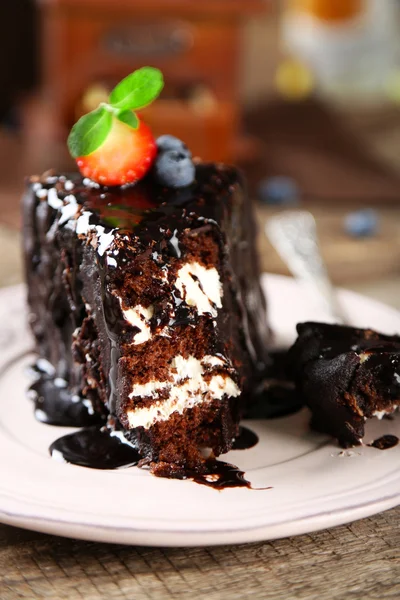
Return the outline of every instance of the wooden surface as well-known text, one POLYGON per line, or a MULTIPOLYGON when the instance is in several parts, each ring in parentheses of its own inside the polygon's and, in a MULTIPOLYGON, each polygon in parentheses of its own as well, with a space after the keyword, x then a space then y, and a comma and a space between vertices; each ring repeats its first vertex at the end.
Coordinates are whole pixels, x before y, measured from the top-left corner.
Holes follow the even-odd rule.
POLYGON ((400 508, 352 524, 312 534, 270 542, 226 547, 161 549, 93 543, 65 539, 0 525, 0 596, 2 600, 43 598, 76 600, 119 599, 136 600, 180 599, 215 600, 221 599, 238 600, 245 598, 257 600, 279 599, 290 600, 371 600, 398 599, 400 595, 400 508))
MULTIPOLYGON (((347 286, 362 281, 375 280, 383 276, 396 278, 400 280, 400 206, 384 207, 377 209, 378 221, 379 219, 377 234, 369 238, 354 238, 345 233, 344 223, 346 214, 353 209, 349 206, 326 206, 310 203, 298 208, 312 211, 316 221, 321 252, 327 265, 330 276, 335 284, 347 286)), ((289 274, 287 268, 269 242, 264 233, 265 224, 270 217, 281 211, 275 208, 258 206, 259 236, 259 248, 262 266, 262 270, 268 272, 289 274)))

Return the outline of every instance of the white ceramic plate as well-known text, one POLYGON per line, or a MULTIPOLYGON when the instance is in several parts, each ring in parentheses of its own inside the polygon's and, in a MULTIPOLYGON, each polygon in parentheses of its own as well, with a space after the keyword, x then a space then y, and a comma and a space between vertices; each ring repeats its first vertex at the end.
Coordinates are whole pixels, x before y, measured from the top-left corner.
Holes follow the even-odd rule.
MULTIPOLYGON (((71 430, 44 425, 34 420, 31 403, 25 396, 27 380, 22 371, 33 359, 28 353, 32 343, 24 321, 24 290, 23 286, 0 290, 0 520, 6 523, 49 533, 98 541, 165 546, 202 545, 249 542, 304 533, 348 522, 391 508, 400 502, 400 445, 384 452, 367 446, 343 452, 330 440, 309 431, 307 410, 278 420, 248 422, 250 428, 257 432, 261 441, 251 450, 230 452, 224 459, 239 466, 255 488, 273 487, 267 490, 236 488, 219 491, 187 481, 159 479, 136 467, 115 471, 98 471, 56 462, 49 458, 48 447, 51 442, 71 430)), ((270 303, 270 319, 280 344, 290 343, 294 339, 296 322, 307 319, 324 319, 307 292, 291 279, 277 276, 266 276, 264 280, 270 303)), ((397 311, 348 291, 340 291, 340 300, 354 324, 374 327, 386 333, 400 332, 400 315, 397 311)), ((367 427, 367 442, 387 432, 400 436, 400 416, 393 420, 372 420, 367 427)))

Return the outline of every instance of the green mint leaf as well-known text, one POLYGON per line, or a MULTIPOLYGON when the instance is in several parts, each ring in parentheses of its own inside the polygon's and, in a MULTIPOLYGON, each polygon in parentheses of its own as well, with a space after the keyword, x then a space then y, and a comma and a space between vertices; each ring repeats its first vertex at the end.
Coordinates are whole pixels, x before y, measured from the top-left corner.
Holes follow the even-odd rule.
POLYGON ((119 111, 116 115, 117 119, 123 123, 127 124, 127 125, 136 130, 139 126, 139 120, 136 114, 131 110, 127 110, 123 111, 119 111))
POLYGON ((99 148, 107 137, 112 126, 112 114, 104 107, 100 106, 99 108, 81 117, 73 127, 68 138, 68 148, 73 158, 77 158, 81 156, 87 156, 99 148))
POLYGON ((160 70, 152 67, 144 67, 135 71, 122 80, 114 89, 111 93, 109 101, 114 108, 122 110, 138 110, 150 104, 160 93, 164 85, 163 76, 160 70))

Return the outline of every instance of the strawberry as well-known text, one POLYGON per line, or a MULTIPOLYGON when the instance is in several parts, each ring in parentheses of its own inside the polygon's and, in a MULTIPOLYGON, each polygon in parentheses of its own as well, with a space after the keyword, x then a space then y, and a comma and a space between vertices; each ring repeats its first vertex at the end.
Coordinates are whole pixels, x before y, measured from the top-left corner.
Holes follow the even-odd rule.
POLYGON ((97 109, 80 118, 71 130, 68 140, 68 146, 71 154, 76 161, 82 175, 102 185, 111 186, 135 183, 148 172, 157 154, 157 147, 150 129, 138 117, 134 111, 139 110, 152 102, 159 94, 163 87, 163 78, 160 70, 150 67, 144 67, 127 76, 111 92, 108 103, 101 103, 97 109))
POLYGON ((98 183, 108 186, 120 185, 134 183, 144 177, 150 168, 157 154, 156 144, 150 128, 141 120, 137 130, 113 117, 112 126, 107 138, 98 149, 86 156, 77 157, 76 161, 81 174, 98 183))

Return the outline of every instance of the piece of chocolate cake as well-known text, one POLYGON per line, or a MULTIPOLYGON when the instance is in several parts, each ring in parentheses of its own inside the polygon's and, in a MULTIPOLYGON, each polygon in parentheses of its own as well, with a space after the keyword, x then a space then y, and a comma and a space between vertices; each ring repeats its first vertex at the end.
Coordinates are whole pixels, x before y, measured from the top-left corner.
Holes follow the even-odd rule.
POLYGON ((195 183, 182 189, 162 188, 151 174, 134 185, 107 188, 81 177, 50 174, 31 179, 23 199, 24 244, 31 326, 37 343, 37 353, 54 367, 53 376, 66 382, 71 396, 83 398, 93 411, 110 416, 114 423, 139 450, 145 462, 152 463, 153 471, 160 474, 180 467, 201 468, 203 447, 211 448, 215 456, 228 451, 237 432, 240 413, 265 362, 265 346, 268 336, 263 295, 260 287, 252 209, 236 169, 220 164, 196 164, 195 183))
POLYGON ((327 433, 337 438, 344 448, 362 443, 366 419, 373 417, 381 418, 394 412, 400 404, 400 336, 387 336, 368 329, 358 329, 346 326, 317 323, 304 323, 297 326, 298 338, 289 353, 289 364, 296 382, 298 392, 312 413, 312 425, 316 430, 327 433))

